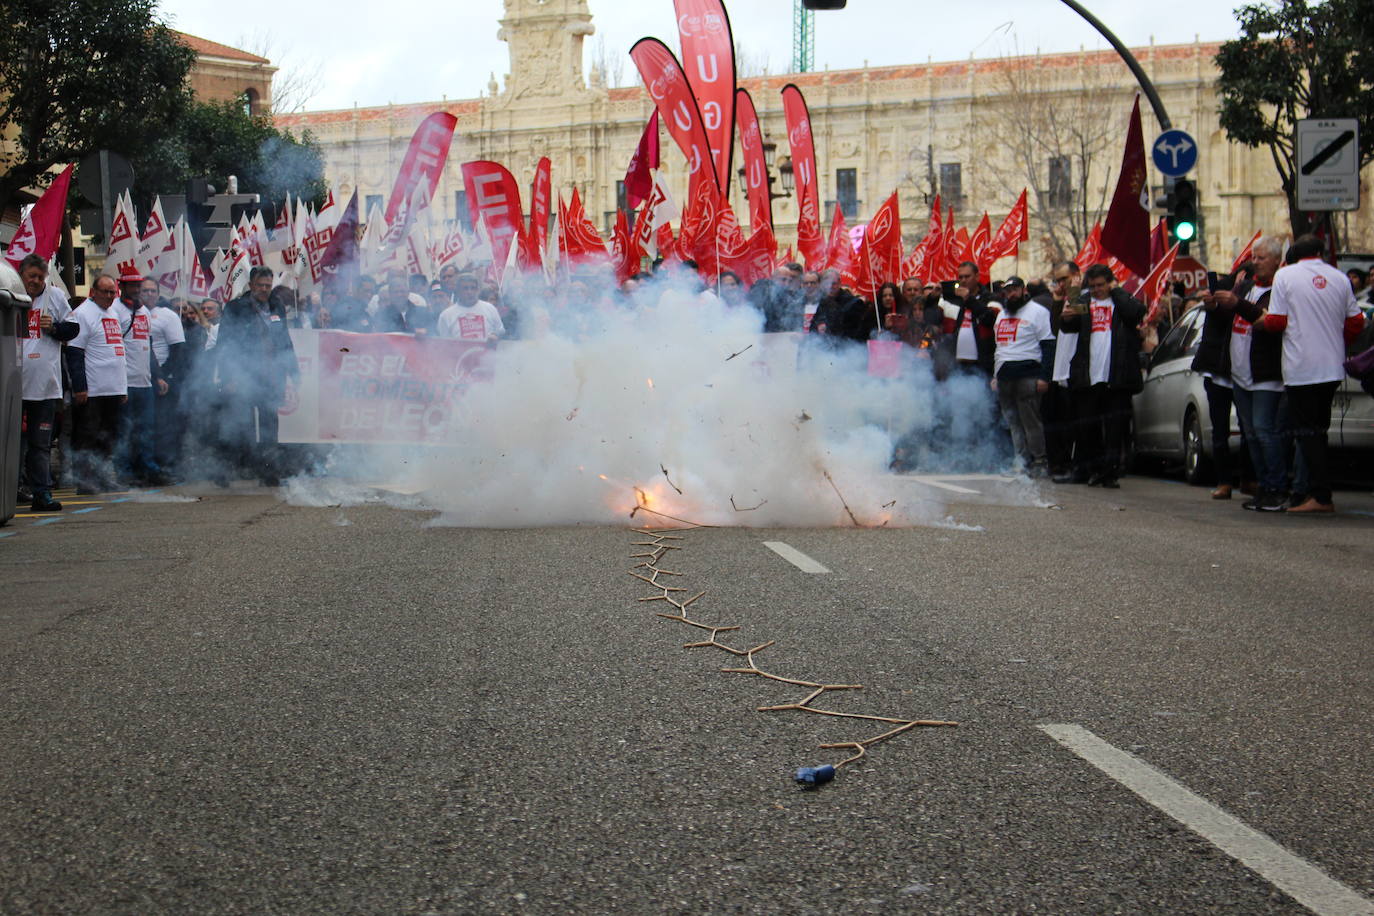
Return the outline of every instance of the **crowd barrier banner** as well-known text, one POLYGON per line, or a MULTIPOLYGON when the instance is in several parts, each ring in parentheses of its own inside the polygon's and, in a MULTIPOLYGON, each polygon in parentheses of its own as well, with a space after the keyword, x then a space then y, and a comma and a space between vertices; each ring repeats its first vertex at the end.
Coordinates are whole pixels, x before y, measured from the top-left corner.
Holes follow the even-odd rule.
POLYGON ((298 443, 415 443, 442 444, 455 442, 463 427, 459 413, 468 388, 482 377, 480 367, 486 348, 483 343, 416 337, 406 334, 364 334, 340 331, 293 329, 291 335, 301 372, 300 382, 280 411, 279 441, 298 443))

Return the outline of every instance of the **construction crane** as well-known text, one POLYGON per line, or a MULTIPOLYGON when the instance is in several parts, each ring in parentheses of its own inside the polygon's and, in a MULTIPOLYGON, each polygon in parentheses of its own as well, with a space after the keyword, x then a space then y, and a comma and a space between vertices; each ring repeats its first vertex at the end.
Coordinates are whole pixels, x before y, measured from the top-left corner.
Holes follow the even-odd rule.
POLYGON ((795 73, 812 72, 815 67, 815 49, 814 12, 805 6, 803 0, 794 0, 793 23, 793 37, 791 71, 795 73))

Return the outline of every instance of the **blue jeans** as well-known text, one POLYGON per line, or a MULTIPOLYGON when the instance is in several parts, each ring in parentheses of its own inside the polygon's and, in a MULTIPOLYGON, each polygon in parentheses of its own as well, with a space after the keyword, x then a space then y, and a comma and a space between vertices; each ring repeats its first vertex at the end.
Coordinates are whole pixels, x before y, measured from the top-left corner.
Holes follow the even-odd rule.
POLYGON ((1287 487, 1287 465, 1280 421, 1280 406, 1284 392, 1260 390, 1251 390, 1236 386, 1232 393, 1239 421, 1259 484, 1263 491, 1270 493, 1282 493, 1287 487))

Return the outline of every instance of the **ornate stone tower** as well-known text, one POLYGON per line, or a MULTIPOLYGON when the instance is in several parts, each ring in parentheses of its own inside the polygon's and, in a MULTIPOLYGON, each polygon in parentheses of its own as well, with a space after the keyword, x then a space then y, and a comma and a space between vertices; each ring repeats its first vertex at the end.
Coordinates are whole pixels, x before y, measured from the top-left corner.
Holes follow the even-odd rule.
POLYGON ((583 75, 583 40, 595 31, 586 0, 505 0, 505 16, 501 21, 497 37, 509 43, 510 69, 503 92, 493 100, 499 104, 577 95, 586 91, 583 75))

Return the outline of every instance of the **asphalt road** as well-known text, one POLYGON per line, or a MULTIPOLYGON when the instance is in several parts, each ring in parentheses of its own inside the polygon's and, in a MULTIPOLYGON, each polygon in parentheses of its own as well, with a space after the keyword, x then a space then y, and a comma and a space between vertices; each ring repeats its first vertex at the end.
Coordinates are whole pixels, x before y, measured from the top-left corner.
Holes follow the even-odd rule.
POLYGON ((691 530, 660 564, 689 595, 706 592, 688 611, 738 649, 776 641, 753 658, 760 669, 805 682, 863 684, 862 691, 826 692, 816 707, 904 719, 958 720, 958 728, 918 728, 879 744, 818 791, 799 791, 792 771, 846 757, 819 744, 872 738, 885 724, 756 707, 800 701, 808 689, 719 669, 743 663, 717 648, 683 649, 703 633, 658 615, 657 590, 630 576, 641 536, 610 527, 500 531, 427 527, 428 514, 379 506, 298 509, 261 489, 193 494, 188 502, 127 501, 40 526, 19 518, 0 537, 5 600, 0 608, 0 908, 4 913, 931 912, 974 913, 1308 913, 1268 875, 1241 863, 1052 738, 1039 726, 1074 725, 1163 772, 1374 905, 1374 665, 1374 620, 1367 577, 1374 564, 1374 497, 1340 492, 1338 518, 1258 517, 1171 481, 1128 478, 1120 492, 1045 486, 1045 509, 997 479, 909 480, 955 500, 954 519, 982 530, 691 530), (781 541, 831 570, 809 575, 764 545, 781 541))

